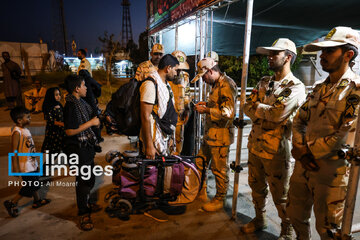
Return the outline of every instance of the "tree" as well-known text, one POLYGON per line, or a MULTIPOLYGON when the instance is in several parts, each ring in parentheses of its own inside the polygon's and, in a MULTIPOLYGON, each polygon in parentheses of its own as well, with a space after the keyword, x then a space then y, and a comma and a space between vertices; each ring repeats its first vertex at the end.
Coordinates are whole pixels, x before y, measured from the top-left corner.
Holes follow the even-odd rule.
POLYGON ((110 88, 110 79, 111 71, 115 64, 115 54, 123 50, 119 41, 114 40, 115 35, 114 34, 108 35, 107 31, 105 31, 103 37, 98 37, 99 41, 103 44, 101 52, 103 53, 106 61, 106 78, 107 84, 110 88))
POLYGON ((131 40, 127 43, 126 49, 129 53, 130 51, 130 60, 135 64, 139 64, 144 61, 148 60, 148 54, 149 50, 148 45, 148 33, 146 30, 139 35, 138 43, 139 41, 139 46, 137 46, 135 42, 131 40))
MULTIPOLYGON (((259 80, 264 76, 269 76, 275 73, 269 69, 268 64, 267 57, 262 55, 254 55, 250 57, 248 74, 247 87, 255 87, 259 80)), ((226 74, 234 80, 239 87, 241 85, 242 67, 242 57, 228 56, 220 56, 219 62, 219 66, 222 71, 226 72, 226 74)), ((299 64, 302 58, 302 48, 297 53, 297 57, 294 63, 291 67, 291 70, 294 71, 299 67, 299 64)))

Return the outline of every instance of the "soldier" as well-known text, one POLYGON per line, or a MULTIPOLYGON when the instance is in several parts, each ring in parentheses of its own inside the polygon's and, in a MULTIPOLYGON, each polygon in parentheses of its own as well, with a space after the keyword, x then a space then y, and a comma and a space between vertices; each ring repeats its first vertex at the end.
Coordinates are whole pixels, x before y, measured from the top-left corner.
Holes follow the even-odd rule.
POLYGON ((338 155, 338 151, 342 149, 345 144, 353 145, 360 98, 360 77, 352 71, 351 66, 358 53, 360 36, 358 32, 348 27, 336 27, 330 31, 323 41, 306 45, 304 49, 308 51, 322 51, 320 64, 329 75, 325 80, 315 83, 313 90, 307 97, 306 101, 300 108, 294 120, 293 133, 293 156, 296 160, 294 171, 290 181, 289 199, 287 211, 289 217, 297 235, 297 239, 311 239, 310 226, 311 209, 313 205, 316 221, 316 227, 321 239, 334 239, 332 233, 339 227, 342 220, 348 177, 348 170, 349 162, 338 155))
MULTIPOLYGON (((204 166, 206 169, 211 159, 211 170, 215 176, 216 184, 216 196, 209 202, 205 203, 202 207, 205 211, 217 211, 223 208, 223 206, 229 183, 228 170, 229 170, 228 163, 229 146, 233 143, 234 137, 234 131, 233 120, 235 113, 235 104, 237 93, 237 86, 233 80, 221 72, 218 66, 212 58, 203 58, 198 64, 198 73, 192 82, 197 81, 201 76, 206 83, 212 86, 212 88, 208 98, 208 102, 200 102, 195 105, 195 110, 201 114, 206 114, 205 130, 204 139, 199 154, 205 158, 205 166, 202 161, 196 162, 201 175, 204 166)), ((207 200, 206 189, 206 183, 199 197, 201 199, 207 200)))
POLYGON ((273 70, 275 74, 272 76, 267 76, 263 77, 246 101, 244 112, 252 119, 252 129, 248 139, 249 158, 248 161, 248 181, 252 191, 252 196, 256 214, 255 218, 241 228, 242 232, 249 233, 254 232, 266 228, 265 207, 269 184, 271 194, 279 215, 282 221, 280 239, 291 239, 292 228, 290 222, 285 213, 290 174, 290 141, 292 120, 298 108, 305 99, 305 87, 303 83, 293 75, 290 68, 296 58, 296 46, 291 40, 284 38, 280 38, 274 42, 271 47, 257 47, 256 52, 268 56, 269 69, 273 70))
POLYGON ((77 74, 79 75, 80 70, 87 70, 90 74, 91 78, 92 76, 92 71, 90 62, 86 59, 86 51, 83 49, 79 49, 77 53, 77 55, 80 60, 81 61, 79 66, 78 69, 77 74))
POLYGON ((151 55, 151 59, 147 61, 142 62, 137 69, 135 77, 138 81, 141 81, 147 78, 150 73, 158 70, 158 65, 161 59, 165 52, 163 47, 164 46, 158 43, 153 46, 153 47, 150 54, 151 55))
POLYGON ((190 67, 186 61, 186 56, 184 52, 180 51, 175 51, 171 54, 176 57, 179 61, 178 74, 174 81, 168 81, 171 87, 174 95, 175 103, 175 109, 178 115, 178 120, 176 126, 176 150, 175 155, 180 155, 182 150, 184 139, 184 126, 189 116, 190 106, 189 108, 190 98, 189 75, 187 71, 190 67))

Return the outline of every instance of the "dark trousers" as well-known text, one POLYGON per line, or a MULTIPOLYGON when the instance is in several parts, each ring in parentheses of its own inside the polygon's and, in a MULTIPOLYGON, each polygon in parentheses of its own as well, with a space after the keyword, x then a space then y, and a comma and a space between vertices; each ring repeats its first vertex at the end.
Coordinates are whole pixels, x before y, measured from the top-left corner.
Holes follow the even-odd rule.
POLYGON ((91 192, 91 191, 95 184, 95 177, 93 174, 92 170, 94 166, 94 160, 95 152, 93 146, 80 147, 75 145, 70 145, 72 146, 67 146, 65 151, 68 156, 72 153, 78 154, 79 158, 79 165, 78 163, 79 171, 79 176, 76 177, 76 195, 78 210, 78 214, 79 216, 90 213, 91 209, 89 205, 90 204, 96 203, 97 199, 98 191, 91 192), (81 174, 82 170, 86 174, 81 174))
POLYGON ((40 189, 40 184, 39 177, 37 176, 22 176, 22 181, 27 183, 26 184, 26 185, 20 188, 19 195, 20 195, 24 197, 33 197, 34 193, 40 189))

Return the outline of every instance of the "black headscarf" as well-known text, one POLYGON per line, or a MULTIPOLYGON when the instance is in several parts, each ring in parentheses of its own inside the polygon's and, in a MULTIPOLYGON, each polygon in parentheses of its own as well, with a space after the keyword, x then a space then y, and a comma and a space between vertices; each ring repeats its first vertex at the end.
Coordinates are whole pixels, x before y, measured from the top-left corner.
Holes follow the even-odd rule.
POLYGON ((45 120, 47 118, 45 116, 48 115, 51 110, 56 106, 60 106, 60 108, 63 108, 60 102, 56 101, 55 96, 55 91, 57 90, 61 93, 60 89, 57 87, 52 87, 54 88, 49 88, 46 92, 45 98, 43 103, 42 110, 44 114, 44 116, 45 120))

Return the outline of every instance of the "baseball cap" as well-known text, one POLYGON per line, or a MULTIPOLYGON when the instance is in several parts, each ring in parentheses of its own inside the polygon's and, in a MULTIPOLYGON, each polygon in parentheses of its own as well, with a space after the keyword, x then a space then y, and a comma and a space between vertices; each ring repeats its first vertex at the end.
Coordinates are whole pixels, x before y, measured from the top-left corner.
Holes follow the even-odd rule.
POLYGON ((295 55, 297 54, 296 47, 295 43, 289 39, 287 38, 279 38, 273 43, 271 47, 257 47, 256 52, 259 54, 265 55, 269 55, 270 53, 270 51, 281 51, 288 50, 295 54, 295 55))
POLYGON ((348 27, 339 26, 334 28, 328 33, 323 41, 314 43, 307 44, 304 48, 305 51, 318 51, 322 49, 323 48, 341 46, 341 45, 350 44, 358 48, 359 48, 360 42, 360 37, 358 31, 355 30, 349 27, 348 27))
POLYGON ((188 70, 189 68, 189 64, 186 62, 187 58, 184 52, 180 51, 181 50, 177 50, 172 53, 173 57, 174 56, 178 59, 179 63, 179 65, 178 69, 183 69, 188 70))
POLYGON ((164 54, 165 53, 164 48, 162 44, 156 43, 152 48, 151 52, 154 53, 160 53, 164 54))
POLYGON ((219 57, 217 53, 215 51, 211 51, 207 53, 206 56, 207 57, 213 58, 215 62, 218 62, 219 61, 219 57))
POLYGON ((197 74, 191 82, 192 83, 193 83, 199 80, 208 70, 213 68, 213 67, 217 65, 217 64, 213 58, 207 57, 198 62, 197 67, 197 74))

